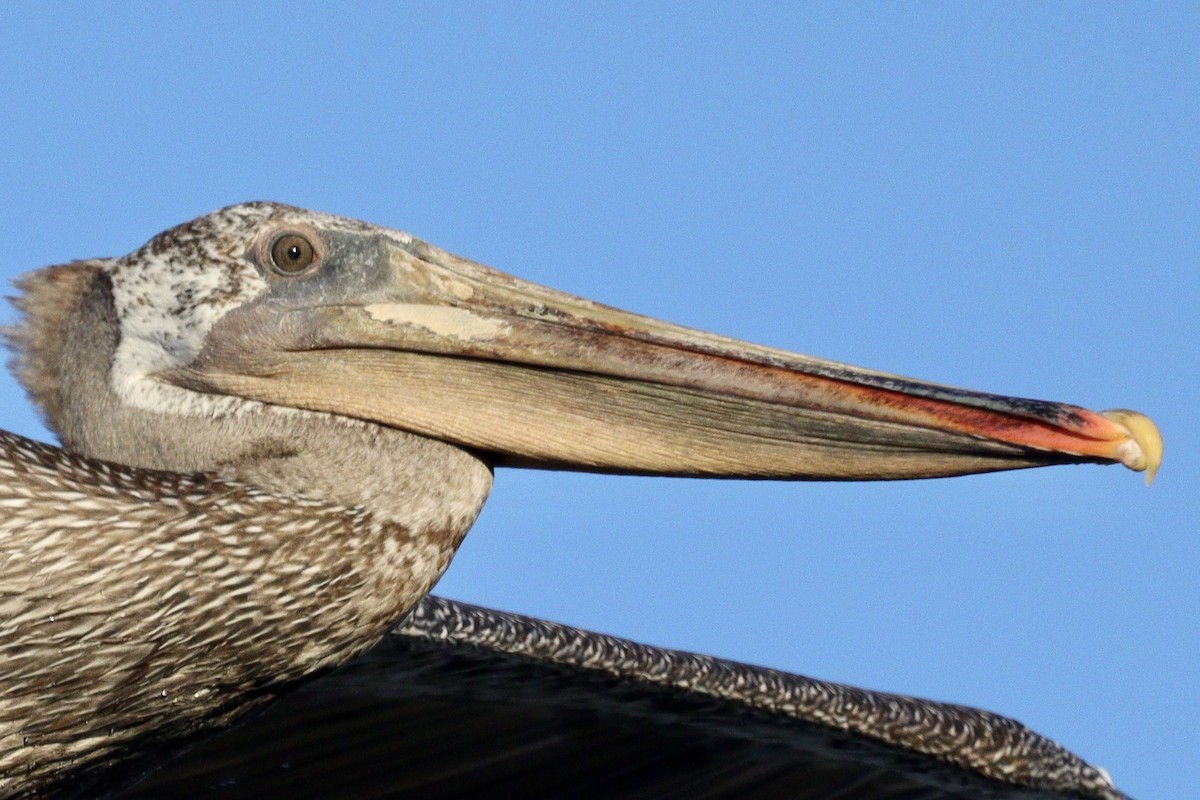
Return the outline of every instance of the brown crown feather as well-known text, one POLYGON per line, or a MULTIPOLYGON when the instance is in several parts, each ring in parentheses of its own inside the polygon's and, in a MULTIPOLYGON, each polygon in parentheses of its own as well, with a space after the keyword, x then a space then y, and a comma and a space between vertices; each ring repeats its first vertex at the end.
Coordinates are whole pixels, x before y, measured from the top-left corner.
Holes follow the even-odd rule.
POLYGON ((52 421, 59 418, 62 402, 60 389, 62 381, 63 350, 68 320, 77 310, 84 295, 100 274, 104 259, 92 259, 45 267, 22 275, 14 284, 21 294, 8 298, 23 318, 2 328, 0 334, 11 353, 8 365, 23 386, 48 426, 54 428, 52 421))

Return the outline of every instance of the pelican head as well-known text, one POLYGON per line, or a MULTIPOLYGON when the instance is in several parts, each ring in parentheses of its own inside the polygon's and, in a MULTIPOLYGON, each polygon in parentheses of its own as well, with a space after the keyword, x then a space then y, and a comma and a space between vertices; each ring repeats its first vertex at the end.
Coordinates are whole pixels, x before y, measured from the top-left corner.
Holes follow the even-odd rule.
MULTIPOLYGON (((90 262, 109 282, 120 331, 107 381, 120 402, 148 412, 228 418, 269 409, 298 409, 373 423, 460 447, 490 464, 643 474, 798 479, 885 479, 931 477, 1069 462, 1118 462, 1153 475, 1162 444, 1148 419, 1131 411, 1096 413, 1072 405, 1008 397, 947 387, 736 341, 639 316, 516 279, 394 230, 272 203, 249 203, 228 207, 163 233, 124 259, 90 262)), ((41 402, 68 445, 105 457, 116 455, 87 441, 98 437, 55 417, 62 401, 41 402)), ((37 365, 28 356, 19 369, 37 395, 37 365)))

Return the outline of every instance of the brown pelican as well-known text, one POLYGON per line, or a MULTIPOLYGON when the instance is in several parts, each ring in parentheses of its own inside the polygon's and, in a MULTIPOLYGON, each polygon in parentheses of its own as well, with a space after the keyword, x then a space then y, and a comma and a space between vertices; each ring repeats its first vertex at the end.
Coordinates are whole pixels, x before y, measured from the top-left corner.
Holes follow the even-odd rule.
MULTIPOLYGON (((127 760, 224 725, 298 684, 366 652, 407 614, 404 624, 369 656, 290 695, 223 751, 226 764, 291 738, 313 768, 294 767, 311 797, 345 792, 303 740, 333 707, 368 726, 354 745, 394 782, 358 794, 458 795, 498 787, 554 795, 855 797, 1121 796, 1104 773, 1017 723, 982 711, 870 692, 633 643, 427 597, 487 498, 495 465, 645 474, 800 479, 891 479, 940 476, 1072 462, 1116 462, 1153 474, 1162 444, 1150 420, 1131 411, 1096 413, 1073 406, 964 391, 760 347, 655 321, 517 280, 393 230, 267 202, 228 207, 167 231, 124 258, 86 260, 36 271, 20 281, 23 321, 7 332, 16 371, 64 449, 0 435, 0 603, 0 789, 13 796, 112 788, 127 760), (363 674, 387 677, 363 694, 363 674)), ((154 774, 129 796, 169 796, 213 758, 154 774)))

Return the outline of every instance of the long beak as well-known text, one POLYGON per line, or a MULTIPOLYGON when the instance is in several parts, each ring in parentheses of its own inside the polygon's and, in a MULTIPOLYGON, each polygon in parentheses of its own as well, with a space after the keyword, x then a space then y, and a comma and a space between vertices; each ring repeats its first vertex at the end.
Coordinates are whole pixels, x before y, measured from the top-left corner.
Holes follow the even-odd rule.
POLYGON ((190 388, 371 420, 484 452, 497 464, 644 474, 799 479, 885 479, 931 477, 1072 462, 1120 462, 1151 477, 1161 458, 1161 438, 1150 419, 1131 411, 1096 413, 1072 405, 999 396, 926 383, 727 339, 621 311, 515 279, 424 243, 384 243, 386 281, 366 292, 323 287, 320 302, 297 303, 275 296, 226 315, 195 364, 163 377, 190 388))

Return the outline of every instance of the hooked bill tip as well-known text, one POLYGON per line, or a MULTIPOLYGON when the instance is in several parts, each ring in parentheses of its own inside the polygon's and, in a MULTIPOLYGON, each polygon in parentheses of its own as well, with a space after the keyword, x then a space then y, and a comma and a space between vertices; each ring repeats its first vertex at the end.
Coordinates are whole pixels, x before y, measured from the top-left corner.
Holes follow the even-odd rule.
POLYGON ((1150 418, 1138 412, 1125 409, 1116 409, 1101 412, 1102 416, 1128 430, 1130 438, 1123 446, 1120 455, 1120 459, 1124 465, 1136 471, 1145 471, 1146 475, 1145 481, 1147 486, 1151 484, 1161 462, 1163 454, 1163 440, 1159 429, 1150 418))

